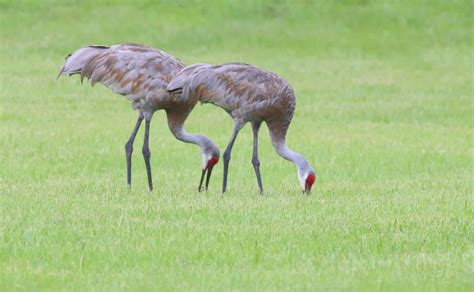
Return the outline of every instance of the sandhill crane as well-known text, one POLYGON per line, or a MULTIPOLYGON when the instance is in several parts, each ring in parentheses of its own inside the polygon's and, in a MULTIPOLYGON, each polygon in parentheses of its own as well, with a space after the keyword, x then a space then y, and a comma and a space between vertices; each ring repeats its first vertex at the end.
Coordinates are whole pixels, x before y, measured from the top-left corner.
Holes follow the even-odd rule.
POLYGON ((185 131, 183 127, 184 122, 198 100, 170 96, 165 89, 172 76, 185 67, 181 61, 163 51, 135 44, 121 44, 112 46, 90 46, 82 48, 67 56, 64 64, 60 70, 58 78, 62 75, 80 74, 82 83, 84 77, 88 78, 93 86, 98 81, 116 93, 126 96, 132 103, 132 108, 139 112, 136 124, 125 147, 127 166, 127 184, 131 186, 131 162, 134 140, 142 122, 145 118, 145 133, 142 151, 144 158, 150 192, 153 188, 150 160, 149 139, 150 122, 155 111, 162 109, 166 111, 169 128, 175 137, 183 142, 195 144, 201 148, 202 160, 202 172, 198 191, 203 190, 202 184, 206 171, 207 175, 205 189, 207 190, 212 169, 219 159, 219 150, 213 142, 204 135, 190 134, 185 131))
POLYGON ((259 167, 260 163, 258 156, 258 133, 262 122, 265 121, 268 127, 272 143, 277 153, 282 157, 294 163, 296 167, 299 179, 303 192, 309 193, 316 178, 315 173, 305 158, 298 153, 291 150, 286 146, 285 139, 295 108, 295 96, 292 88, 287 82, 275 74, 247 64, 230 63, 221 65, 195 64, 180 71, 167 86, 167 90, 178 98, 195 99, 203 103, 212 103, 224 109, 234 119, 234 131, 224 153, 224 172, 222 192, 226 192, 228 170, 232 147, 239 132, 248 121, 252 124, 253 136, 253 153, 252 162, 261 194, 263 189, 259 167))

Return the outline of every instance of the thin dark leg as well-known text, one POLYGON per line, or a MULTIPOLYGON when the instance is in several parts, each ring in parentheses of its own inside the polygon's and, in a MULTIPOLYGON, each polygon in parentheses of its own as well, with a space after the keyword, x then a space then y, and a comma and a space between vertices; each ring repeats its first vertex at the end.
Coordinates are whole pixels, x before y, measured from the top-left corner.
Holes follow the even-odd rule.
POLYGON ((137 121, 134 129, 132 132, 128 141, 125 145, 125 149, 127 165, 127 183, 130 187, 131 183, 131 161, 133 149, 133 144, 137 133, 139 129, 143 119, 143 116, 140 114, 137 121))
POLYGON ((242 127, 242 125, 236 124, 234 131, 230 140, 227 146, 223 156, 224 160, 224 173, 223 182, 222 193, 225 193, 227 185, 228 170, 230 158, 231 158, 231 151, 234 143, 239 132, 242 127))
POLYGON ((153 189, 152 179, 151 172, 151 167, 150 160, 151 154, 149 148, 149 136, 150 120, 146 120, 145 129, 145 133, 144 142, 143 146, 142 151, 144 158, 146 167, 148 182, 150 191, 154 190, 153 189))
POLYGON ((260 162, 258 158, 258 134, 261 124, 261 122, 254 122, 256 123, 252 123, 253 137, 253 149, 252 162, 256 175, 258 184, 260 191, 261 194, 263 194, 263 187, 259 168, 260 164, 260 162))

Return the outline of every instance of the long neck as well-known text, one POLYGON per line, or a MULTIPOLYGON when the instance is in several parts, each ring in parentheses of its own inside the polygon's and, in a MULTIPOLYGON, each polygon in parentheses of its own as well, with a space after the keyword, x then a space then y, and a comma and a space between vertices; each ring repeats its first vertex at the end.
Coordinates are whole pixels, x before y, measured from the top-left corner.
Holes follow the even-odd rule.
POLYGON ((199 146, 203 153, 208 145, 213 144, 206 136, 202 135, 195 134, 191 134, 187 133, 183 126, 184 123, 189 113, 190 109, 185 110, 168 110, 167 115, 168 125, 170 130, 177 139, 186 143, 191 143, 199 146))
POLYGON ((286 139, 285 139, 291 117, 291 115, 287 122, 281 122, 267 123, 269 130, 270 137, 273 145, 276 151, 279 155, 285 159, 290 161, 296 166, 300 179, 302 175, 305 175, 312 171, 315 172, 313 170, 305 158, 300 154, 290 149, 286 144, 286 139))
POLYGON ((185 131, 184 128, 180 127, 178 128, 174 128, 173 127, 172 132, 177 139, 186 143, 191 143, 199 146, 201 151, 202 161, 202 165, 200 166, 204 169, 205 168, 210 157, 207 157, 210 147, 210 145, 213 145, 213 142, 205 136, 204 135, 194 134, 190 134, 185 131))
POLYGON ((307 170, 311 169, 311 167, 304 157, 300 154, 288 148, 285 143, 278 144, 275 148, 279 155, 287 160, 291 161, 295 165, 298 170, 298 171, 307 170))
POLYGON ((313 171, 310 165, 304 157, 300 154, 290 149, 286 144, 284 140, 282 140, 275 143, 273 143, 275 149, 279 155, 285 159, 290 161, 295 165, 300 176, 308 173, 311 171, 313 171))
POLYGON ((191 143, 199 146, 202 150, 210 143, 212 143, 206 136, 198 134, 191 134, 187 132, 182 126, 175 128, 171 129, 172 132, 177 139, 186 143, 191 143))

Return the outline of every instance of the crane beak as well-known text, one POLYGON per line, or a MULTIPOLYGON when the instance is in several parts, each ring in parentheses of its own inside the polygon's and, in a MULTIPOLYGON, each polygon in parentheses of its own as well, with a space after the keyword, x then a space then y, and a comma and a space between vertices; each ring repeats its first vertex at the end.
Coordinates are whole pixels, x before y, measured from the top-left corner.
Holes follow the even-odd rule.
POLYGON ((198 189, 198 192, 204 191, 204 188, 203 190, 202 186, 204 179, 207 169, 208 168, 204 169, 203 168, 202 173, 198 189))
POLYGON ((200 180, 199 186, 198 188, 198 192, 207 191, 208 189, 209 184, 213 168, 213 166, 210 166, 202 170, 202 174, 200 180), (203 188, 204 177, 206 176, 205 188, 204 186, 203 188), (207 172, 207 177, 206 174, 207 172))
POLYGON ((218 156, 214 156, 209 159, 205 168, 205 169, 202 170, 202 173, 199 186, 198 189, 199 192, 208 190, 208 187, 213 168, 217 163, 219 161, 219 157, 218 156), (207 174, 205 186, 203 189, 202 183, 203 184, 206 173, 208 173, 207 174))
POLYGON ((205 189, 207 192, 209 184, 211 175, 212 174, 213 166, 209 168, 208 167, 206 181, 205 189))

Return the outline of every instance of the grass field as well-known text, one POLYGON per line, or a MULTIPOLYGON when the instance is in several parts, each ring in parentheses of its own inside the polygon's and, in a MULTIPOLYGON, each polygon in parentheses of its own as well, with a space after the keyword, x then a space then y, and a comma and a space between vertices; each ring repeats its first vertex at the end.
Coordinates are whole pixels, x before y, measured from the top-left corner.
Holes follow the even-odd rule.
MULTIPOLYGON (((113 290, 117 289, 276 290, 325 290, 332 289, 381 290, 412 289, 474 290, 473 104, 473 1, 168 1, 161 3, 126 1, 0 1, 1 64, 0 145, 0 290, 113 290), (113 44, 123 42, 137 42, 160 48, 190 64, 198 62, 219 63, 234 61, 252 63, 280 74, 294 86, 298 100, 296 113, 288 137, 289 146, 307 157, 319 175, 311 196, 301 195, 294 167, 274 152, 265 126, 261 132, 260 160, 266 194, 260 197, 251 162, 251 131, 248 125, 237 138, 231 162, 228 193, 221 195, 222 165, 216 168, 209 193, 196 193, 200 170, 199 148, 177 141, 169 132, 163 112, 157 112, 151 126, 152 167, 156 190, 149 194, 141 151, 134 152, 132 190, 127 190, 124 145, 137 119, 128 102, 102 86, 81 86, 78 77, 54 80, 66 54, 86 44, 113 44)), ((223 151, 233 129, 232 120, 219 108, 208 105, 196 107, 186 125, 189 132, 207 134, 223 151)), ((135 149, 140 149, 142 135, 140 131, 135 149)))

